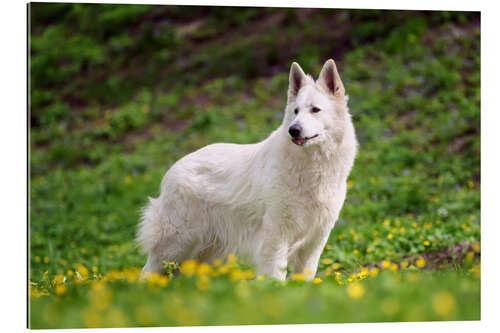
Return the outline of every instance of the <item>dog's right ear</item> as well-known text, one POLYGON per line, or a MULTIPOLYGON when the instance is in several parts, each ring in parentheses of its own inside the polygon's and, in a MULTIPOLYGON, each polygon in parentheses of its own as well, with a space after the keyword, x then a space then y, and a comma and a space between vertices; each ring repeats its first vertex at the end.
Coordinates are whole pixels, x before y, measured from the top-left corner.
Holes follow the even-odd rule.
POLYGON ((293 61, 290 71, 289 78, 288 101, 289 102, 294 101, 301 87, 305 84, 306 80, 306 75, 301 68, 298 63, 294 62, 293 61))

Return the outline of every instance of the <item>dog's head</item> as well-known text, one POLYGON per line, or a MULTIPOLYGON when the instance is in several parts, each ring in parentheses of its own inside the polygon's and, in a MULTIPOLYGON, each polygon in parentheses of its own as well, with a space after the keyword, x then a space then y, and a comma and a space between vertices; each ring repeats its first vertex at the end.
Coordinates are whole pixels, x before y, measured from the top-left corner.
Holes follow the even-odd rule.
POLYGON ((330 59, 324 65, 320 73, 318 80, 314 81, 309 75, 306 75, 298 64, 294 62, 291 67, 289 78, 288 101, 285 111, 284 124, 292 143, 299 146, 312 146, 320 144, 324 142, 333 140, 337 142, 342 140, 344 125, 346 118, 349 117, 346 102, 345 91, 334 61, 330 59))

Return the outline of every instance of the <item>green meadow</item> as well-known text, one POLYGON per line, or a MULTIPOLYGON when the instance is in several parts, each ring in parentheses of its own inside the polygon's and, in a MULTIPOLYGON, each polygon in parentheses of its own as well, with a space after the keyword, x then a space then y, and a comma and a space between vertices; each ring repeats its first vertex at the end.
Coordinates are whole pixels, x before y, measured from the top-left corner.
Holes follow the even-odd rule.
POLYGON ((30 100, 29 323, 31 328, 53 328, 369 322, 459 320, 480 320, 480 186, 480 13, 360 10, 57 4, 30 4, 30 100), (165 274, 138 279, 146 258, 134 241, 139 215, 149 196, 156 198, 163 175, 177 159, 212 142, 256 143, 264 138, 281 123, 288 84, 288 72, 292 61, 298 61, 306 73, 316 76, 327 58, 335 59, 345 86, 360 147, 349 181, 347 197, 338 221, 321 256, 317 277, 311 282, 303 281, 308 273, 291 275, 284 283, 255 274, 255 268, 233 256, 210 263, 165 263, 165 274))

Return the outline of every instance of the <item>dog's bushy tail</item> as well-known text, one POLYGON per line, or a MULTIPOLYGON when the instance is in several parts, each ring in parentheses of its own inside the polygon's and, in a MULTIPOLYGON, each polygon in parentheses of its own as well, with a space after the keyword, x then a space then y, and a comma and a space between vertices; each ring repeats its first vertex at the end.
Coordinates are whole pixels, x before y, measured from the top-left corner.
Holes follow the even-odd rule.
POLYGON ((159 200, 149 197, 149 204, 144 207, 141 214, 141 218, 136 236, 136 240, 141 247, 144 252, 149 254, 154 251, 152 250, 160 243, 163 233, 159 200))

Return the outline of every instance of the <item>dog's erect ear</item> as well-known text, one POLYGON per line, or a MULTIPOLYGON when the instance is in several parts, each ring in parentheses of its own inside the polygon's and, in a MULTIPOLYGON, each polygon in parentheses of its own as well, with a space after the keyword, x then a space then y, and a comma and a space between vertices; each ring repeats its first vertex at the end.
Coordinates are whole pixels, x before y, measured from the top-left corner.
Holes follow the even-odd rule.
POLYGON ((344 87, 337 69, 335 62, 331 58, 325 62, 325 63, 321 71, 318 79, 318 83, 325 89, 325 91, 331 94, 336 97, 344 99, 345 92, 344 87))
POLYGON ((306 80, 306 75, 301 68, 298 63, 294 62, 293 62, 290 70, 289 79, 288 100, 289 102, 293 101, 296 97, 301 87, 305 84, 306 80))

